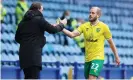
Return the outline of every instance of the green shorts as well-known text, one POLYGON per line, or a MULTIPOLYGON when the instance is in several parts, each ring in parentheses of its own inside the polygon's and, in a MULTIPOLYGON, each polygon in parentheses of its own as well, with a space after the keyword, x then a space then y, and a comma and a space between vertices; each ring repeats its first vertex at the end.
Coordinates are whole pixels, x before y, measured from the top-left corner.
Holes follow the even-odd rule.
POLYGON ((101 71, 103 66, 104 60, 93 60, 89 62, 85 62, 84 69, 84 74, 86 79, 90 78, 89 77, 89 73, 91 75, 93 75, 97 77, 99 76, 100 72, 101 71))

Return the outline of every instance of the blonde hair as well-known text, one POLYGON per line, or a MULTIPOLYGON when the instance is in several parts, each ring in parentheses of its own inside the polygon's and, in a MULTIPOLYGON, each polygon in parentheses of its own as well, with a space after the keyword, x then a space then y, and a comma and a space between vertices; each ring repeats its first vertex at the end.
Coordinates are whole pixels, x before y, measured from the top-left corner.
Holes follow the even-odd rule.
POLYGON ((99 15, 99 18, 102 14, 101 8, 97 7, 93 7, 90 9, 95 8, 97 10, 97 14, 99 15))

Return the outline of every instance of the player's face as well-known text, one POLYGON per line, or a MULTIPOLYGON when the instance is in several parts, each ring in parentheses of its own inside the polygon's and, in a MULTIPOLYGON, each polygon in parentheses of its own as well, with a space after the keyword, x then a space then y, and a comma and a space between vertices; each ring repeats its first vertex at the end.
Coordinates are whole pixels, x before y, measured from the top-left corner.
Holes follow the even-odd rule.
POLYGON ((41 6, 42 7, 38 10, 42 13, 43 11, 43 6, 41 6))
POLYGON ((89 16, 89 21, 92 22, 96 21, 97 19, 97 14, 98 16, 97 11, 95 8, 91 8, 93 9, 90 9, 89 16))

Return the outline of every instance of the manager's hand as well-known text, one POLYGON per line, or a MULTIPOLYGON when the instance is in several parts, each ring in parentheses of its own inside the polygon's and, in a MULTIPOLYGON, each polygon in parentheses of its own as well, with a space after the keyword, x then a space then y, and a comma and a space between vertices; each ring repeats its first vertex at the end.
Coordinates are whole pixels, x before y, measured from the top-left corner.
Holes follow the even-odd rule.
POLYGON ((59 22, 65 25, 67 24, 67 19, 62 19, 64 20, 60 20, 59 22))
POLYGON ((59 18, 59 23, 53 24, 51 25, 56 26, 60 23, 62 23, 64 25, 68 24, 67 23, 67 19, 60 20, 59 18))

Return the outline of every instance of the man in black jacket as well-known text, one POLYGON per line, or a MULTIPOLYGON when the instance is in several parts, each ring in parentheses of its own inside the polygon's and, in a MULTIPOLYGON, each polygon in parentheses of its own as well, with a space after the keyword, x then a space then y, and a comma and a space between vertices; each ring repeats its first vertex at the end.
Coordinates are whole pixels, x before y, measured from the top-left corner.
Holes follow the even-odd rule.
POLYGON ((18 27, 15 37, 15 40, 20 44, 19 55, 20 65, 21 69, 23 69, 25 77, 25 79, 38 79, 39 77, 39 73, 42 68, 42 62, 41 64, 42 59, 41 54, 42 56, 42 49, 46 42, 46 40, 44 36, 44 32, 46 31, 53 34, 63 30, 64 26, 65 25, 67 24, 67 20, 65 19, 60 21, 60 23, 55 26, 56 25, 52 25, 47 22, 43 17, 42 13, 43 9, 43 6, 38 2, 33 2, 29 10, 27 11, 22 20, 19 24, 18 27))

